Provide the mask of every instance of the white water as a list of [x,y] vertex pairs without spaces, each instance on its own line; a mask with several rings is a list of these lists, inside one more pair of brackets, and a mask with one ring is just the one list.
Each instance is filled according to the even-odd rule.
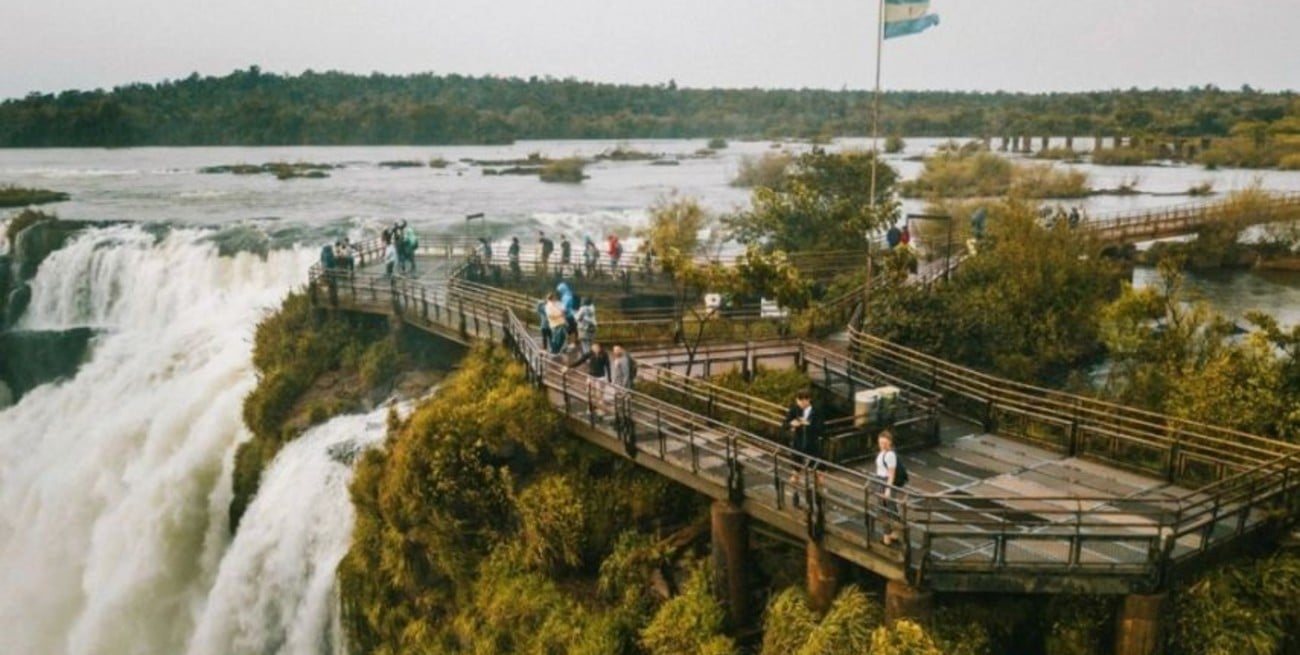
[[278,653],[300,655],[344,653],[344,645],[338,625],[335,568],[349,547],[354,515],[348,490],[352,469],[344,463],[384,438],[387,409],[380,409],[370,414],[340,417],[313,429],[285,447],[265,473],[258,494],[241,521],[240,528],[221,565],[189,650],[197,655],[256,654]]
[[241,420],[241,402],[256,381],[250,363],[252,329],[259,317],[301,279],[314,254],[306,251],[275,252],[265,261],[249,254],[220,259],[195,231],[175,231],[160,242],[134,226],[90,231],[43,263],[34,284],[34,302],[23,325],[33,328],[61,328],[90,324],[104,329],[87,361],[72,380],[37,388],[0,416],[0,653],[182,653],[205,611],[227,547],[227,512],[234,447],[248,436]]

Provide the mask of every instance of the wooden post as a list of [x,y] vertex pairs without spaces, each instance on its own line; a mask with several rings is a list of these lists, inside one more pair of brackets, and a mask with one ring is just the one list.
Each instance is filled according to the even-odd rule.
[[1114,652],[1118,655],[1157,655],[1161,649],[1161,617],[1165,594],[1146,595],[1131,594],[1126,596],[1122,604],[1116,626],[1116,639]]
[[839,590],[844,566],[840,558],[824,549],[821,544],[815,541],[808,541],[806,548],[806,575],[810,609],[819,614],[823,614],[829,609]]
[[748,582],[748,542],[747,517],[739,506],[724,500],[715,500],[711,507],[711,534],[714,577],[714,591],[726,609],[729,627],[734,631],[750,625],[750,600]]
[[928,622],[933,614],[933,593],[908,584],[905,580],[891,580],[887,582],[885,594],[885,620],[887,625],[891,625],[900,619],[906,619],[918,622]]

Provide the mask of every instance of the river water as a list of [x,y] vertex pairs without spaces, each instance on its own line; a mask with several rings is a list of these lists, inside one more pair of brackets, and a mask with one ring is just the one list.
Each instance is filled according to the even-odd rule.
[[[315,429],[277,456],[237,536],[226,533],[233,451],[249,435],[241,423],[240,403],[256,381],[250,362],[252,328],[304,276],[322,241],[344,235],[363,237],[398,218],[425,230],[519,235],[533,242],[538,228],[579,238],[635,229],[655,200],[675,190],[720,213],[747,205],[749,191],[728,186],[743,158],[778,149],[805,150],[808,145],[737,142],[713,157],[692,158],[704,141],[629,141],[630,149],[684,157],[674,166],[605,161],[589,165],[582,185],[547,184],[525,176],[486,176],[462,159],[498,160],[545,156],[593,155],[620,145],[611,141],[530,142],[488,147],[232,148],[0,151],[0,183],[68,191],[73,200],[46,208],[65,218],[131,222],[87,231],[44,263],[33,282],[33,302],[21,327],[31,329],[99,328],[91,353],[74,377],[35,389],[0,415],[0,644],[0,653],[315,653],[340,649],[331,574],[349,538],[352,518],[345,490],[350,468],[331,452],[372,446],[382,440],[383,422],[377,415],[341,417]],[[1289,323],[1300,322],[1300,277],[1283,274],[1236,273],[1192,279],[1209,301],[1234,317],[1257,308]],[[1138,177],[1142,190],[1171,193],[1208,180],[1221,192],[1258,182],[1268,189],[1300,190],[1300,174],[1171,167],[1100,169],[1084,166],[1102,188]],[[276,161],[338,163],[328,179],[278,181],[274,177],[198,173],[203,166]],[[1189,198],[1098,196],[1083,204],[1093,212],[1188,202]],[[942,142],[916,139],[891,160],[907,178],[921,170],[914,157]],[[379,162],[437,158],[453,162],[445,168],[385,168]],[[465,215],[482,212],[484,221],[466,222]],[[1151,271],[1139,270],[1136,282],[1150,279]]]

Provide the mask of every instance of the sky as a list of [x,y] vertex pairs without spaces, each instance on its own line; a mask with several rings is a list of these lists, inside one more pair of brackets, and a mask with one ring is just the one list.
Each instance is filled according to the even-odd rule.
[[[253,65],[274,73],[325,71],[567,77],[605,82],[658,84],[673,80],[685,87],[839,88],[868,89],[874,84],[876,0],[129,0],[60,0],[40,2],[13,0],[0,10],[0,98],[182,78],[190,74],[221,75]],[[1214,85],[1233,90],[1245,84],[1269,91],[1300,89],[1300,52],[1293,33],[1300,20],[1299,0],[931,0],[942,23],[923,34],[889,40],[884,47],[883,82],[886,89],[1004,90],[1037,92]]]

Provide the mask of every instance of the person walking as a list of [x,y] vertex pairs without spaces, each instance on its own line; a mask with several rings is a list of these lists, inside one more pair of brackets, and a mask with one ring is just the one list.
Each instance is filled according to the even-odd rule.
[[[791,433],[791,446],[798,454],[795,460],[797,465],[805,469],[812,468],[815,473],[820,455],[820,443],[824,427],[824,419],[820,411],[814,409],[810,391],[804,390],[797,394],[793,405],[788,408],[782,427]],[[800,506],[800,495],[797,485],[793,497],[793,504],[796,508]],[[791,485],[797,484],[799,469],[791,471]]]
[[385,268],[385,275],[390,279],[394,277],[394,268],[398,261],[398,254],[396,246],[390,234],[390,239],[385,240],[384,258]]
[[588,235],[585,240],[583,256],[585,272],[588,279],[591,279],[595,277],[599,256],[599,249]]
[[623,246],[616,235],[609,235],[607,239],[607,251],[610,261],[611,276],[618,276],[620,260],[623,253]]
[[887,545],[891,545],[898,537],[897,532],[898,514],[897,503],[893,497],[893,490],[901,486],[899,478],[900,468],[897,454],[893,448],[893,435],[888,429],[880,433],[878,437],[878,447],[879,451],[876,458],[876,476],[880,479],[881,498],[886,532],[881,541]]
[[562,304],[554,293],[550,293],[547,297],[545,306],[546,322],[550,329],[550,341],[547,348],[551,354],[557,356],[561,353],[568,337],[566,313]]
[[414,274],[416,269],[415,258],[419,243],[418,235],[414,229],[407,227],[405,221],[403,221],[403,244],[406,256],[405,261],[408,273]]
[[509,266],[512,278],[515,282],[519,282],[521,278],[520,259],[520,245],[518,237],[513,237],[507,252]]
[[601,342],[594,342],[590,350],[568,367],[575,368],[585,363],[588,365],[588,397],[591,405],[589,409],[594,420],[601,420],[605,414],[603,407],[609,404],[611,399],[607,397],[610,391],[609,384],[611,373],[611,364],[609,356],[604,350]]
[[611,372],[611,380],[615,388],[627,390],[633,390],[635,384],[637,371],[637,364],[630,354],[620,344],[612,347]]
[[574,316],[577,324],[579,343],[582,354],[588,354],[596,337],[598,325],[593,299],[589,296],[583,299],[581,306]]
[[560,245],[560,259],[559,263],[560,267],[558,272],[561,276],[567,270],[571,263],[572,247],[566,235],[562,235]]
[[540,257],[537,266],[537,272],[539,276],[545,278],[547,274],[549,266],[549,259],[554,250],[554,245],[553,241],[545,236],[544,232],[539,231]]

